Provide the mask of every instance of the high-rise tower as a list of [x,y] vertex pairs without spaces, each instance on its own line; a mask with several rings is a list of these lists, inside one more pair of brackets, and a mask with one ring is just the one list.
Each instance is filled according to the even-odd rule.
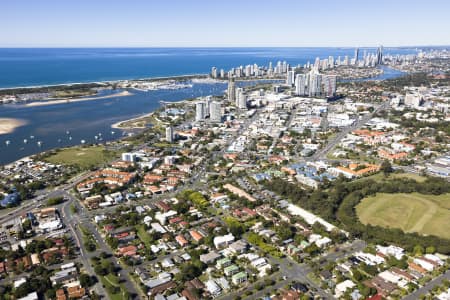
[[354,59],[355,61],[355,65],[359,64],[358,63],[359,55],[359,48],[356,48],[355,51]]
[[205,103],[203,102],[197,102],[196,105],[196,115],[195,120],[197,121],[201,121],[205,119]]
[[168,126],[167,128],[166,126],[166,141],[169,143],[173,143],[174,141],[174,131],[172,126]]
[[228,84],[227,95],[228,93],[228,99],[231,103],[235,103],[236,99],[236,91],[235,82],[234,78],[230,78]]
[[222,116],[222,112],[221,103],[217,101],[213,101],[210,105],[210,121],[213,122],[221,122]]
[[383,47],[384,46],[380,45],[377,50],[376,62],[378,65],[382,65],[383,63]]

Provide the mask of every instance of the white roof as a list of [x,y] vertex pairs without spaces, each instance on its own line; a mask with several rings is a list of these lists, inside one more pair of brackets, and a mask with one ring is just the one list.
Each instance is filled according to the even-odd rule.
[[444,263],[439,257],[433,254],[426,254],[423,256],[427,259],[437,263],[440,265],[443,265]]
[[256,259],[252,261],[251,260],[251,265],[255,267],[261,266],[267,264],[267,262],[265,258],[258,258]]
[[340,295],[339,296],[343,293],[348,289],[350,289],[356,286],[357,285],[350,280],[346,280],[336,285],[335,290],[336,295]]
[[217,249],[221,244],[226,243],[228,243],[234,241],[235,237],[234,238],[233,234],[229,233],[229,234],[223,236],[219,236],[215,237],[213,241]]
[[327,231],[331,231],[335,228],[337,228],[335,226],[327,222],[321,218],[303,209],[298,206],[291,204],[290,204],[287,209],[290,214],[293,215],[298,215],[302,217],[308,224],[312,225],[316,222],[320,223],[322,225],[326,228]]
[[208,292],[212,294],[212,295],[220,293],[221,289],[213,280],[209,280],[205,282],[206,290],[207,288]]
[[73,262],[71,262],[60,266],[61,270],[71,268],[75,266],[75,263]]
[[37,292],[33,292],[31,293],[26,296],[19,299],[17,300],[38,300],[38,297]]
[[27,279],[25,278],[21,278],[15,281],[14,282],[14,288],[16,288],[22,285],[22,284],[27,282]]
[[221,277],[214,280],[223,288],[221,289],[228,290],[230,287],[228,281],[223,277]]
[[43,230],[52,230],[60,228],[62,225],[59,219],[57,220],[51,221],[39,224],[39,228]]

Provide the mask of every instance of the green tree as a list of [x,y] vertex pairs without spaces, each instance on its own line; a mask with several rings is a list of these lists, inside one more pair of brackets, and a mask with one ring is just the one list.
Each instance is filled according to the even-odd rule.
[[95,281],[92,277],[87,274],[84,273],[80,275],[79,280],[82,287],[87,288],[91,286],[95,283]]
[[425,252],[428,254],[433,254],[437,251],[436,250],[434,246],[428,246],[427,248],[426,246]]
[[387,176],[393,172],[393,169],[391,164],[388,160],[384,160],[382,164],[381,165],[381,171],[383,172],[385,176]]
[[424,250],[423,246],[419,245],[416,245],[413,250],[413,252],[416,256],[420,256],[424,254]]

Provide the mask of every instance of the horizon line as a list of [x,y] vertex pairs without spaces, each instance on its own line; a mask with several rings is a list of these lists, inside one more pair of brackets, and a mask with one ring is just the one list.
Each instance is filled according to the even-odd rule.
[[407,48],[430,47],[450,47],[450,44],[440,44],[442,45],[434,44],[412,45],[389,45],[377,44],[379,45],[367,46],[301,46],[205,46],[207,45],[199,46],[133,46],[112,46],[114,45],[106,46],[62,46],[64,45],[58,46],[0,46],[0,49],[109,49],[113,48],[130,49],[147,49],[152,48],[157,49],[172,48],[187,49],[206,48],[210,49],[219,48],[376,48],[380,46],[387,48]]

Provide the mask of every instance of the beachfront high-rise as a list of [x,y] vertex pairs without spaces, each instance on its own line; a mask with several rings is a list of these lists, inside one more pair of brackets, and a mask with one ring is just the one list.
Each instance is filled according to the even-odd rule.
[[217,69],[216,67],[212,67],[211,72],[211,77],[213,78],[217,78],[218,76]]

